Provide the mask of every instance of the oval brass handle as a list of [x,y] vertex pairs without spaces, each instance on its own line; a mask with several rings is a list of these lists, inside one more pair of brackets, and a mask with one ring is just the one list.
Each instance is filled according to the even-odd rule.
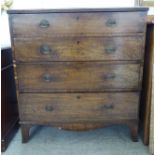
[[107,47],[105,50],[105,51],[107,54],[111,54],[115,52],[116,50],[116,48],[114,47]]
[[45,55],[50,54],[51,50],[51,48],[47,45],[42,45],[40,48],[40,53]]
[[45,106],[45,110],[49,112],[53,111],[55,109],[51,106]]
[[114,73],[111,73],[104,75],[104,79],[107,80],[113,80],[115,78],[115,74]]
[[110,19],[106,22],[106,26],[111,27],[113,27],[117,25],[116,21],[114,19]]
[[113,109],[115,107],[111,104],[106,104],[102,107],[105,109]]
[[79,20],[81,18],[78,16],[77,15],[76,20]]
[[44,19],[40,21],[39,26],[39,27],[44,28],[48,28],[50,25],[48,21],[49,20]]
[[51,75],[47,74],[43,75],[43,77],[44,81],[49,82],[53,79],[52,78]]

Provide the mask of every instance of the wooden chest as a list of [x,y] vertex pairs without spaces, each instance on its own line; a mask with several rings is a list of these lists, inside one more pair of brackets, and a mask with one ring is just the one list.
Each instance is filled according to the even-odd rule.
[[137,141],[138,119],[139,103],[142,87],[144,54],[146,22],[147,8],[116,8],[114,9],[80,9],[58,10],[12,10],[8,11],[9,15],[11,36],[12,40],[12,47],[14,54],[14,67],[17,90],[18,94],[20,121],[22,132],[23,142],[27,142],[29,137],[29,130],[32,125],[49,125],[70,130],[87,130],[114,124],[125,124],[130,127],[132,139]]

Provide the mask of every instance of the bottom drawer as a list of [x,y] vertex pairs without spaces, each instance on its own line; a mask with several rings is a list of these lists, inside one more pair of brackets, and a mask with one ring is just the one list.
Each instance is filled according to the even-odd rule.
[[50,94],[20,94],[19,99],[19,103],[20,117],[21,121],[29,121],[39,123],[49,123],[70,122],[101,121],[107,120],[130,119],[137,119],[138,111],[139,93],[69,93],[71,94],[63,93],[56,93]]

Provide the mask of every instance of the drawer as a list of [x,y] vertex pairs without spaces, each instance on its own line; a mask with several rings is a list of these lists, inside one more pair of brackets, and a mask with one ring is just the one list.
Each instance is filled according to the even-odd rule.
[[19,90],[22,92],[70,92],[79,91],[77,92],[94,91],[115,90],[120,89],[131,90],[135,90],[139,89],[139,80],[140,64],[124,64],[100,62],[58,62],[54,63],[35,64],[29,64],[21,65],[21,64],[17,67],[19,86]]
[[54,13],[32,14],[12,14],[12,20],[11,18],[14,37],[39,36],[45,37],[50,36],[60,36],[69,35],[73,36],[78,35],[95,36],[93,35],[101,36],[107,34],[116,34],[120,35],[122,33],[143,33],[145,30],[145,24],[146,12],[103,12],[93,13],[89,12],[91,13]]
[[143,49],[143,38],[139,37],[62,37],[64,38],[56,37],[57,38],[35,39],[31,38],[27,39],[14,39],[15,53],[17,61],[26,62],[39,61],[73,61],[106,60],[139,60],[143,58],[142,47]]
[[89,121],[93,122],[94,121],[113,120],[137,119],[138,113],[139,93],[134,93],[129,93],[74,93],[68,94],[64,93],[46,94],[19,94],[19,108],[21,121],[27,121],[43,123],[56,122],[80,122]]

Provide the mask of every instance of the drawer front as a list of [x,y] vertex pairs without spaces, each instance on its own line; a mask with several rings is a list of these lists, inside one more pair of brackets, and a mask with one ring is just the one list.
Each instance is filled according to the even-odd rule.
[[46,123],[51,122],[72,122],[97,121],[109,120],[130,119],[137,119],[138,115],[138,113],[139,93],[75,93],[67,94],[61,93],[55,94],[20,94],[19,97],[19,103],[20,115],[21,121],[32,121],[41,123],[46,122]]
[[22,92],[72,92],[76,91],[80,92],[91,91],[100,91],[118,89],[124,89],[131,90],[129,89],[137,90],[139,85],[139,80],[140,64],[123,64],[100,62],[56,62],[58,63],[34,64],[21,65],[17,67],[19,86],[19,90]]
[[97,35],[101,36],[104,34],[109,34],[116,33],[114,34],[127,33],[140,33],[144,32],[145,28],[145,24],[146,12],[109,12],[105,13],[102,12],[98,13],[62,13],[28,14],[16,14],[12,15],[12,21],[13,33],[15,37],[36,36],[41,36],[48,37],[46,36],[69,35],[73,35],[71,36],[80,35],[89,35],[87,36]]
[[17,61],[26,62],[39,61],[70,61],[101,60],[138,60],[142,59],[143,38],[139,37],[69,37],[65,38],[55,37],[57,38],[35,39],[14,39],[15,52]]

